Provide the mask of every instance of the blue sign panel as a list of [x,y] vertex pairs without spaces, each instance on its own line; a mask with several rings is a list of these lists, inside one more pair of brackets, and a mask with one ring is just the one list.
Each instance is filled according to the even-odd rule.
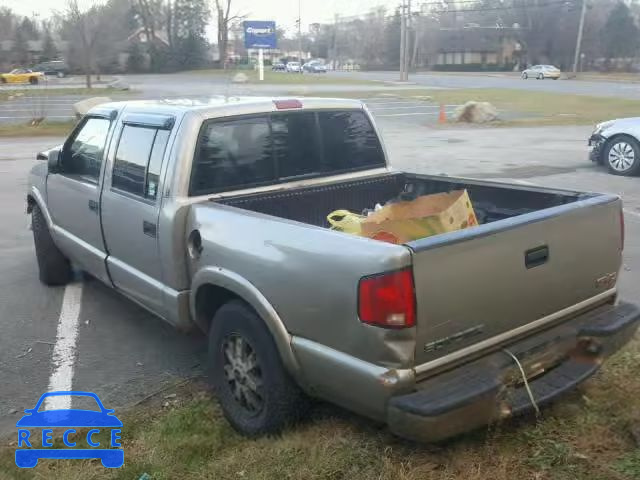
[[277,44],[276,26],[274,21],[244,21],[243,23],[245,43],[245,48],[252,48],[275,49]]

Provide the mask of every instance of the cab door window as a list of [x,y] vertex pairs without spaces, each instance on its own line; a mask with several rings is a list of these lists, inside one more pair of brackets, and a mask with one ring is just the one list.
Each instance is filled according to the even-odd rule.
[[97,183],[100,173],[107,138],[110,125],[110,121],[106,118],[90,117],[84,121],[82,126],[68,142],[64,148],[60,171],[64,175],[77,177],[78,179]]

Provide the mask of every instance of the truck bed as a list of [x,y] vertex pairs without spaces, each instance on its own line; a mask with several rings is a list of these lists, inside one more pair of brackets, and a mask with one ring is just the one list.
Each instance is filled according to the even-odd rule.
[[232,197],[216,201],[223,204],[305,223],[329,228],[326,216],[334,210],[346,209],[360,214],[364,209],[371,209],[378,203],[383,205],[388,201],[396,198],[411,185],[422,195],[446,192],[467,188],[480,225],[573,202],[579,199],[587,198],[591,195],[562,191],[545,190],[531,187],[468,180],[403,173],[391,173],[375,177],[289,190]]
[[480,345],[487,348],[495,348],[511,339],[561,322],[577,308],[591,308],[615,298],[615,281],[621,261],[622,241],[619,198],[611,195],[559,191],[535,187],[401,173],[390,173],[361,179],[215,200],[230,206],[328,228],[327,214],[336,209],[347,209],[357,213],[396,198],[412,184],[413,191],[421,195],[467,189],[480,224],[474,227],[409,242],[417,308],[415,364],[431,365],[442,357],[467,357],[456,353]]

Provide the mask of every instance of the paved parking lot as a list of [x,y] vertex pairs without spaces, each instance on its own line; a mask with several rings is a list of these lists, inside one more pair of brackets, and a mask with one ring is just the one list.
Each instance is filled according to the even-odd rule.
[[[31,234],[25,210],[24,196],[27,174],[38,150],[60,143],[60,138],[4,140],[0,156],[0,221],[3,227],[0,231],[0,307],[0,403],[0,433],[11,430],[19,413],[48,389],[51,373],[65,361],[71,362],[71,387],[96,392],[112,409],[128,405],[168,384],[202,373],[204,342],[203,336],[179,333],[96,281],[87,280],[76,284],[77,296],[65,298],[65,288],[47,288],[39,284]],[[492,129],[432,129],[422,123],[403,121],[407,118],[432,117],[435,113],[415,102],[401,103],[385,99],[377,99],[368,104],[377,117],[392,163],[396,168],[426,173],[468,176],[575,189],[619,193],[624,197],[627,216],[627,239],[621,289],[624,298],[637,302],[640,265],[640,190],[637,178],[615,177],[587,161],[586,140],[590,127],[572,127]],[[63,360],[52,355],[63,305],[78,311],[76,348]]]

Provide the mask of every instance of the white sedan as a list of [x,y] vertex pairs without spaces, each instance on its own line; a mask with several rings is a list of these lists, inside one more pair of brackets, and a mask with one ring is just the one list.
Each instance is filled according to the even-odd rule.
[[591,146],[590,159],[597,163],[606,165],[611,173],[617,175],[631,176],[640,174],[640,118],[625,118],[608,121],[598,124],[589,139],[589,146]]
[[556,80],[561,77],[561,71],[557,68],[553,66],[549,65],[535,65],[531,67],[524,70],[521,75],[523,79],[534,78],[538,80],[543,80],[549,78]]
[[293,72],[300,73],[301,71],[301,66],[299,62],[288,62],[286,65],[286,71],[289,72]]

